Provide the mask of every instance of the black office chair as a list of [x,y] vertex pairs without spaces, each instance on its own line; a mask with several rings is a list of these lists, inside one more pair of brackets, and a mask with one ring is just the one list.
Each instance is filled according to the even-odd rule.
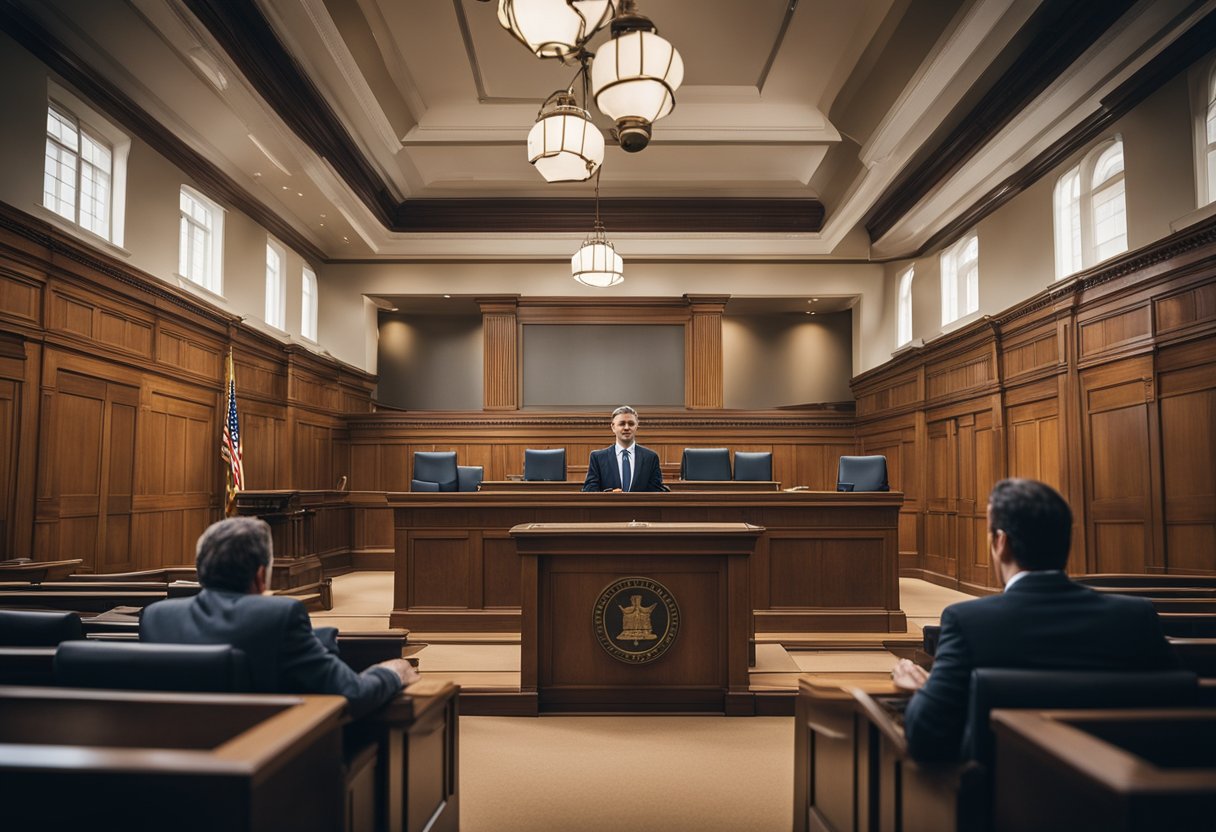
[[871,456],[840,456],[838,468],[837,491],[878,492],[890,491],[887,475],[886,457],[881,455]]
[[56,684],[69,687],[200,692],[253,692],[245,653],[229,645],[193,645],[114,641],[81,641],[62,642],[55,654],[54,669]]
[[424,452],[419,451],[414,453],[413,473],[411,483],[411,491],[452,492],[459,490],[459,477],[456,451]]
[[732,477],[729,448],[686,448],[683,452],[681,467],[681,480],[718,481],[730,481]]
[[772,481],[772,452],[734,452],[734,480],[739,481]]
[[84,635],[81,617],[78,613],[65,611],[42,611],[0,610],[0,646],[25,647],[54,647],[65,641],[83,639]]
[[524,473],[523,477],[525,481],[565,481],[567,476],[566,465],[566,451],[563,447],[559,449],[525,449]]
[[463,492],[477,492],[484,477],[484,466],[457,466],[458,491]]

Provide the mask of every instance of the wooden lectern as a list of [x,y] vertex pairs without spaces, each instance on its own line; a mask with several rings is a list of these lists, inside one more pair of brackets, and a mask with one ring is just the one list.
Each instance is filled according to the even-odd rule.
[[749,646],[754,630],[747,562],[764,528],[743,523],[632,523],[527,523],[510,530],[521,562],[522,627],[521,640],[521,694],[534,698],[533,712],[710,712],[749,716],[755,709],[748,682]]

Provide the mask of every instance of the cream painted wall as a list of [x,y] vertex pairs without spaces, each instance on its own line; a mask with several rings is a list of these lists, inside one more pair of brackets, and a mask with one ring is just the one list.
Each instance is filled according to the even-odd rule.
[[[1125,180],[1129,248],[1133,250],[1169,235],[1171,222],[1196,208],[1192,122],[1185,73],[1181,73],[1088,145],[979,224],[980,314],[996,314],[1043,290],[1055,281],[1053,210],[1053,192],[1057,177],[1081,160],[1090,149],[1117,134],[1124,138]],[[916,275],[913,286],[913,337],[929,341],[943,334],[940,318],[940,250],[915,260]],[[884,283],[887,303],[877,329],[889,340],[888,355],[894,346],[898,276],[908,264],[903,261],[886,265]]]
[[[64,88],[72,89],[16,42],[0,33],[0,72],[6,81],[0,89],[0,109],[5,117],[0,126],[0,156],[7,163],[0,167],[0,200],[53,224],[114,257],[169,284],[197,294],[209,303],[246,318],[247,322],[284,341],[299,339],[300,327],[302,257],[286,245],[286,333],[269,328],[262,323],[265,311],[265,250],[267,231],[246,215],[225,205],[223,296],[214,295],[176,276],[178,261],[178,210],[180,185],[187,184],[210,196],[200,185],[138,138],[132,138],[127,166],[125,236],[121,248],[110,245],[41,207],[48,85],[48,75]],[[349,322],[335,326],[341,330],[354,329]],[[325,287],[321,285],[318,293],[325,298]],[[362,314],[350,320],[363,322]]]
[[811,317],[799,314],[784,316],[725,316],[722,322],[724,407],[737,409],[761,409],[787,405],[854,400],[850,387],[852,314],[848,311]]
[[680,297],[686,294],[725,294],[735,296],[855,296],[859,299],[852,312],[852,341],[849,359],[855,373],[878,364],[888,357],[879,329],[883,299],[883,267],[877,264],[855,263],[833,264],[728,262],[706,263],[625,262],[626,283],[612,290],[598,290],[576,284],[569,276],[569,263],[501,263],[349,264],[337,263],[324,266],[325,300],[321,307],[322,331],[330,333],[329,347],[339,359],[375,371],[375,353],[368,354],[366,333],[342,324],[362,317],[370,323],[363,305],[365,295],[422,294],[554,296],[587,299],[622,297]]

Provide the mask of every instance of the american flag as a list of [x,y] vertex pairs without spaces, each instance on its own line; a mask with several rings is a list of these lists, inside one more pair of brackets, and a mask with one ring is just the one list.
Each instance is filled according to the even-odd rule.
[[231,511],[236,493],[244,489],[242,452],[235,389],[235,376],[231,351],[227,363],[227,406],[221,446],[221,456],[228,467],[226,478],[227,482],[227,508]]

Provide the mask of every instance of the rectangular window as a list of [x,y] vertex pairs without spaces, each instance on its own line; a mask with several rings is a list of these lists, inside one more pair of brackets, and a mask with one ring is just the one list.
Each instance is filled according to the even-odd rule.
[[302,274],[301,336],[315,342],[317,341],[317,325],[318,315],[317,292],[317,280],[315,274],[310,267],[304,266]]
[[276,243],[268,240],[266,250],[266,274],[265,319],[266,323],[281,330],[285,330],[285,304],[283,274],[285,255],[284,249]]
[[978,236],[973,232],[941,254],[942,325],[946,325],[978,311]]
[[110,142],[80,122],[69,110],[53,102],[48,105],[43,205],[50,210],[107,240],[111,239],[111,221],[113,154]]
[[222,294],[222,244],[223,212],[220,207],[189,187],[182,186],[179,198],[179,257],[178,274],[216,294]]

